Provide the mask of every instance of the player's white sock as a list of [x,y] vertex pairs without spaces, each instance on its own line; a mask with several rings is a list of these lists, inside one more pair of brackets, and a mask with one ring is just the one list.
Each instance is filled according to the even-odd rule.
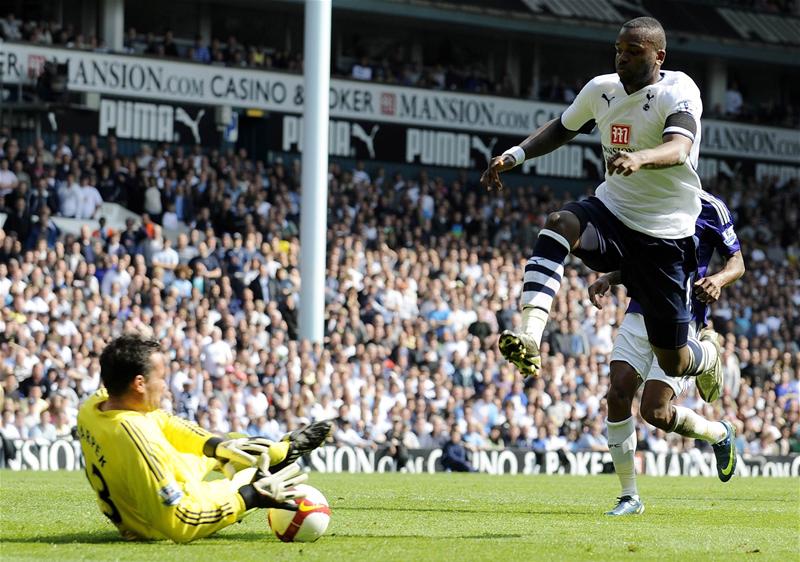
[[534,338],[537,344],[541,344],[542,335],[547,321],[554,297],[559,291],[564,269],[563,263],[570,252],[569,242],[560,234],[550,229],[545,229],[540,232],[535,245],[533,255],[526,264],[523,282],[523,290],[521,298],[523,317],[523,330]]
[[531,306],[525,306],[522,311],[522,328],[523,332],[532,335],[537,343],[541,344],[543,333],[549,317],[549,311],[542,310],[541,308],[535,308]]
[[674,432],[686,437],[701,439],[713,444],[722,441],[727,435],[727,429],[721,422],[708,420],[690,409],[680,406],[673,406],[675,411],[675,421],[673,422]]
[[614,467],[622,488],[622,496],[638,496],[634,459],[637,442],[636,438],[634,418],[632,416],[622,422],[613,422],[606,419],[608,430],[608,444]]

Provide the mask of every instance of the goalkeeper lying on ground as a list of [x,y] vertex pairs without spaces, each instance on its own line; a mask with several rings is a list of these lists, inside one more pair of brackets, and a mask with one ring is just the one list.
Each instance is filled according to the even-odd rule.
[[[306,480],[307,476],[294,461],[321,444],[331,430],[331,421],[317,422],[290,434],[278,443],[259,438],[221,439],[192,423],[158,409],[165,387],[166,361],[157,342],[134,335],[124,335],[110,343],[101,354],[101,378],[105,387],[85,402],[78,415],[78,431],[85,460],[87,478],[97,494],[100,509],[127,539],[170,539],[177,542],[186,542],[209,535],[241,519],[249,509],[274,507],[297,509],[291,500],[301,496],[292,487]],[[216,467],[229,477],[208,482],[203,479]]]

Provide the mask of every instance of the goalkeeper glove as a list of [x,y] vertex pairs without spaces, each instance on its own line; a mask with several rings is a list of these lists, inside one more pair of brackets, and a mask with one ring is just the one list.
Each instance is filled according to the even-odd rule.
[[204,454],[209,457],[216,458],[220,463],[223,473],[230,478],[236,472],[241,469],[255,466],[261,454],[268,455],[270,464],[275,464],[285,459],[289,446],[286,442],[274,442],[265,438],[253,437],[243,437],[224,440],[218,437],[211,437],[204,445]]
[[330,419],[309,424],[286,435],[278,442],[258,437],[242,437],[223,440],[217,437],[210,438],[204,445],[204,454],[220,461],[223,473],[230,478],[237,471],[243,468],[255,466],[258,458],[263,454],[267,454],[269,458],[269,465],[274,473],[279,471],[304,455],[309,453],[321,445],[332,431],[333,423]]
[[239,493],[243,500],[246,509],[257,508],[275,508],[296,511],[299,507],[294,500],[305,497],[305,493],[294,488],[308,479],[308,474],[302,470],[297,463],[290,464],[274,474],[269,474],[269,456],[261,455],[259,462],[259,469],[256,473],[252,482],[239,488]]

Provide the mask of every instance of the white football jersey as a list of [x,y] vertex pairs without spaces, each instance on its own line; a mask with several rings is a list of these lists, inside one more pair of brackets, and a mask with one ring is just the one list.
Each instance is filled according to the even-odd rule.
[[[696,171],[701,138],[700,119],[702,112],[702,103],[699,90],[691,78],[682,72],[661,70],[661,80],[628,96],[616,72],[596,77],[583,88],[573,102],[562,115],[561,122],[569,130],[577,131],[593,119],[600,131],[604,158],[621,151],[632,152],[655,147],[663,143],[662,136],[666,133],[682,134],[693,140],[691,152],[684,164],[660,169],[642,169],[628,176],[606,174],[605,181],[596,189],[596,195],[616,217],[631,229],[659,238],[674,239],[692,236],[701,207],[698,195],[702,189],[699,177]],[[696,131],[673,126],[666,129],[666,117],[679,112],[688,113],[695,119]]]

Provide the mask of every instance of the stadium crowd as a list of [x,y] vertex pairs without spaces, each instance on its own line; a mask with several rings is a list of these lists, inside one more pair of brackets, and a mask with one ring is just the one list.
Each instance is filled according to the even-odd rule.
[[[169,391],[162,406],[215,432],[237,431],[274,438],[312,419],[337,418],[335,442],[387,450],[402,462],[406,449],[448,447],[460,441],[470,450],[512,447],[536,450],[605,450],[603,424],[611,347],[627,303],[623,287],[606,297],[602,311],[590,306],[586,289],[596,276],[570,257],[543,347],[543,376],[526,382],[497,352],[496,337],[500,330],[520,324],[518,306],[524,262],[549,212],[562,206],[563,196],[536,179],[531,186],[489,194],[465,176],[449,183],[422,170],[414,178],[359,164],[352,170],[330,164],[327,268],[324,346],[298,341],[300,161],[257,162],[245,152],[208,152],[164,145],[129,156],[119,153],[115,140],[65,138],[49,147],[41,140],[23,147],[6,132],[0,142],[0,211],[9,214],[0,235],[0,380],[2,384],[2,434],[7,438],[70,439],[79,403],[100,386],[98,355],[107,341],[125,331],[142,331],[158,338],[169,355]],[[719,176],[706,187],[726,200],[734,213],[748,270],[744,280],[725,290],[714,308],[714,322],[724,337],[725,394],[716,404],[704,404],[691,384],[679,401],[711,418],[725,418],[737,424],[737,449],[746,456],[800,451],[800,245],[800,187],[797,182]],[[142,216],[122,230],[83,227],[79,235],[62,234],[51,216],[96,217],[100,201],[117,201]],[[663,451],[703,445],[652,430],[639,423],[639,450]],[[181,222],[190,228],[174,237]]]
[[[428,64],[410,61],[407,48],[400,45],[386,51],[383,56],[340,56],[333,61],[332,76],[430,89],[495,95],[570,104],[584,84],[579,81],[572,83],[556,76],[548,77],[537,84],[520,85],[518,90],[508,72],[497,78],[483,64],[477,61],[467,65],[453,64]],[[176,38],[170,29],[159,35],[151,31],[143,34],[130,27],[125,35],[123,51],[129,54],[184,59],[204,64],[294,72],[302,72],[302,53],[267,47],[261,44],[246,44],[232,34],[224,40],[216,37],[206,43],[199,34],[192,40]],[[732,78],[726,91],[725,104],[707,108],[707,117],[788,127],[800,127],[800,110],[787,92],[772,99],[757,101],[747,94],[747,86]],[[20,21],[11,13],[0,19],[0,37],[9,40],[17,40],[104,53],[111,50],[94,35],[85,36],[69,24],[62,26],[56,22],[40,21]],[[777,2],[761,2],[760,11],[770,12],[783,3]]]

